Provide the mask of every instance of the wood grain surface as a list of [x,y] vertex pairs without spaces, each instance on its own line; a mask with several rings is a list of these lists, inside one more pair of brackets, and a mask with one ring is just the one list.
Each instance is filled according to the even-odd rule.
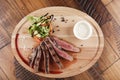
[[[1,60],[0,67],[0,80],[23,80],[27,80],[29,76],[22,76],[17,74],[17,79],[16,78],[15,72],[19,73],[22,72],[26,72],[26,74],[28,74],[30,73],[24,70],[20,70],[23,69],[18,65],[20,68],[15,69],[16,66],[13,64],[14,62],[13,56],[11,56],[10,40],[12,32],[19,21],[25,16],[31,12],[38,9],[49,6],[67,6],[71,7],[85,11],[85,9],[82,8],[77,1],[82,1],[82,3],[88,2],[90,0],[0,0],[0,55],[1,57],[0,62]],[[79,75],[74,76],[69,78],[64,78],[66,79],[65,80],[118,80],[120,79],[119,74],[120,74],[119,63],[120,56],[119,55],[120,51],[119,30],[120,25],[119,27],[120,15],[119,17],[120,12],[119,8],[120,8],[119,4],[120,2],[119,0],[102,0],[102,2],[106,5],[104,6],[102,3],[102,6],[107,8],[106,12],[108,10],[110,14],[109,16],[113,19],[112,20],[107,17],[103,20],[101,21],[105,24],[100,26],[105,36],[105,47],[102,55],[98,62],[92,67],[90,71],[87,71]],[[97,9],[97,6],[101,5],[101,4],[101,3],[94,3],[97,5],[93,6],[89,7],[89,5],[88,6],[88,11],[86,8],[86,13],[87,12],[92,14],[88,14],[95,17],[92,17],[97,20],[101,22],[100,16],[96,19],[96,16],[103,13],[99,12],[97,12],[97,10],[102,11],[99,9]],[[46,78],[41,77],[42,80],[48,80],[50,79]],[[37,80],[35,79],[30,79],[29,77],[29,80]],[[100,1],[98,0],[92,0],[95,1]],[[61,80],[64,80],[64,79],[61,79]],[[60,79],[55,79],[58,80]],[[92,4],[91,2],[90,4]],[[93,13],[94,11],[94,15]],[[10,70],[11,68],[11,72]],[[109,20],[106,20],[107,19]],[[16,71],[17,70],[19,71]],[[94,75],[95,74],[97,75]]]
[[[97,60],[98,60],[101,55],[104,45],[104,39],[103,34],[100,28],[96,22],[89,16],[86,14],[82,12],[71,8],[65,7],[49,7],[47,8],[43,8],[38,10],[34,12],[29,14],[29,15],[38,16],[43,15],[47,13],[49,13],[53,14],[56,19],[57,20],[52,23],[53,28],[55,28],[55,26],[59,26],[60,31],[58,33],[57,31],[54,33],[52,34],[54,35],[73,44],[81,49],[81,51],[77,53],[73,53],[74,56],[76,56],[77,61],[69,66],[69,67],[62,69],[63,73],[57,74],[47,74],[47,75],[43,73],[37,73],[38,75],[46,77],[57,78],[68,77],[80,74],[81,73],[84,71],[85,71],[93,65],[94,65]],[[27,60],[28,58],[29,57],[25,55],[29,55],[30,50],[28,51],[24,51],[28,48],[29,49],[31,49],[35,46],[31,46],[36,44],[33,43],[35,43],[32,39],[28,32],[28,28],[30,25],[29,20],[28,22],[27,17],[24,17],[16,27],[13,32],[12,37],[11,43],[15,58],[16,58],[21,65],[30,71],[34,73],[34,70],[32,69],[27,65],[23,62],[18,53],[16,48],[17,46],[15,46],[16,42],[16,35],[19,34],[18,41],[18,49],[20,50],[20,54]],[[78,39],[74,37],[73,30],[72,31],[74,24],[80,20],[87,20],[93,26],[92,29],[92,36],[88,39],[83,41],[79,40]],[[62,17],[63,17],[69,21],[66,23],[61,22],[61,20],[58,20]],[[24,42],[25,42],[23,45],[23,38],[25,38],[25,39]],[[26,49],[24,49],[24,46],[26,46]],[[26,43],[25,41],[26,39],[27,41]],[[74,22],[71,21],[74,20]],[[80,46],[83,45],[82,47]],[[30,44],[32,45],[29,45]],[[77,69],[74,69],[75,68]]]

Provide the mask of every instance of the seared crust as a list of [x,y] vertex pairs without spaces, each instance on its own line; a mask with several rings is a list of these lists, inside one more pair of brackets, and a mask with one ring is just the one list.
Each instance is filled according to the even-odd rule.
[[46,40],[44,42],[49,50],[50,54],[52,57],[54,61],[58,66],[60,69],[63,68],[63,64],[61,62],[59,58],[52,45],[46,37]]
[[41,47],[43,52],[44,60],[45,73],[49,73],[49,53],[46,46],[44,42],[42,42]]
[[79,50],[80,49],[76,47],[71,44],[69,44],[69,43],[59,39],[59,38],[52,36],[48,37],[46,37],[41,43],[38,47],[34,48],[30,59],[30,67],[31,67],[36,71],[34,72],[39,72],[42,67],[41,62],[45,63],[44,64],[45,73],[48,73],[46,74],[50,73],[50,68],[49,70],[50,64],[50,56],[57,65],[60,70],[61,68],[62,70],[63,66],[62,62],[61,62],[59,57],[61,57],[67,60],[72,61],[73,59],[74,58],[65,51],[65,50],[69,51],[78,52]]
[[38,53],[35,60],[34,67],[33,67],[36,72],[40,71],[39,70],[39,64],[41,60],[42,53],[41,48],[41,46],[38,46]]
[[34,48],[32,54],[29,56],[31,57],[30,66],[31,67],[33,68],[36,57],[38,53],[38,49],[36,48]]

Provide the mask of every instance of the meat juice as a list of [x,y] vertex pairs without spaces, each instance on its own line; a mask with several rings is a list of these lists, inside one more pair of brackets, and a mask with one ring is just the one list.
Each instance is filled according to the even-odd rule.
[[18,41],[19,34],[17,32],[15,39],[15,44],[16,50],[19,56],[23,61],[25,64],[29,65],[28,61],[25,60],[21,54],[19,50],[17,41]]
[[[56,63],[54,61],[50,55],[50,63],[49,67],[50,69],[50,73],[54,74],[61,73],[62,73],[62,70],[60,70]],[[75,58],[74,57],[73,61],[69,61],[64,59],[61,57],[59,57],[61,62],[62,62],[63,66],[63,70],[64,69],[77,62],[77,59]],[[41,65],[42,65],[40,70],[44,71],[45,70],[44,63],[44,59],[42,57]],[[72,54],[72,53],[71,52],[71,54]]]

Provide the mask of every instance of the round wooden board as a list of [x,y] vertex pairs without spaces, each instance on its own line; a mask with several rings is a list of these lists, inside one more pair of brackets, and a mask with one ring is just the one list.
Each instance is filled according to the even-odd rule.
[[[24,63],[18,54],[17,49],[16,51],[16,46],[15,41],[17,33],[19,33],[18,42],[18,48],[22,56],[28,61],[28,56],[31,52],[31,48],[38,44],[31,38],[31,37],[28,33],[28,27],[29,27],[31,23],[27,20],[27,16],[22,19],[15,28],[14,33],[13,31],[11,43],[13,52],[15,57],[22,66],[28,70],[40,76],[48,77],[53,78],[60,78],[73,76],[81,73],[85,71],[91,67],[91,66],[95,64],[95,63],[99,58],[101,55],[104,45],[104,39],[103,34],[99,26],[96,22],[95,20],[94,20],[89,16],[87,14],[75,9],[66,7],[49,7],[47,8],[43,8],[35,11],[29,14],[28,16],[39,16],[43,15],[47,13],[52,14],[54,14],[55,19],[52,24],[55,30],[55,31],[54,35],[67,41],[73,44],[81,49],[82,50],[78,53],[74,53],[71,55],[75,58],[77,58],[77,60],[75,60],[73,64],[70,65],[63,69],[62,68],[63,73],[57,74],[44,74],[43,72],[35,73],[34,70]],[[93,25],[93,33],[91,37],[87,40],[83,40],[83,41],[78,39],[74,37],[73,32],[73,27],[76,22],[80,21],[81,20],[86,20]],[[62,22],[61,19],[63,16],[66,21],[67,22]],[[58,26],[60,27],[55,27]]]

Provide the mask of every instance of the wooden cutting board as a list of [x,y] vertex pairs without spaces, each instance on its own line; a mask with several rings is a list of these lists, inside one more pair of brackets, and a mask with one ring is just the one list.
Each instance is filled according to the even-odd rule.
[[[87,14],[75,9],[70,8],[66,7],[46,7],[48,8],[43,8],[35,11],[31,13],[25,17],[20,21],[16,27],[13,32],[12,37],[11,43],[13,52],[15,57],[21,65],[31,72],[36,74],[40,76],[55,78],[60,78],[73,76],[81,73],[85,71],[91,67],[91,66],[95,64],[95,63],[99,58],[101,55],[104,45],[104,39],[103,34],[98,24],[89,16]],[[75,59],[71,62],[67,61],[63,61],[64,65],[64,68],[60,71],[62,71],[62,73],[56,74],[44,74],[43,72],[35,73],[33,69],[29,67],[26,63],[28,62],[28,57],[31,53],[32,52],[32,48],[36,46],[38,44],[32,38],[28,32],[28,27],[29,27],[31,23],[27,20],[27,16],[40,16],[46,14],[46,13],[53,14],[54,16],[54,18],[52,24],[53,27],[55,32],[52,34],[54,35],[69,42],[74,45],[80,48],[81,51],[78,53],[70,53],[74,58]],[[89,39],[85,40],[80,40],[75,37],[73,33],[73,27],[76,22],[80,21],[81,20],[87,20],[92,26],[93,24],[93,31],[92,35]],[[24,59],[24,62],[22,58],[21,60],[21,55]],[[16,43],[17,40],[17,45]],[[17,46],[18,48],[15,47]],[[52,67],[54,67],[53,65]]]

